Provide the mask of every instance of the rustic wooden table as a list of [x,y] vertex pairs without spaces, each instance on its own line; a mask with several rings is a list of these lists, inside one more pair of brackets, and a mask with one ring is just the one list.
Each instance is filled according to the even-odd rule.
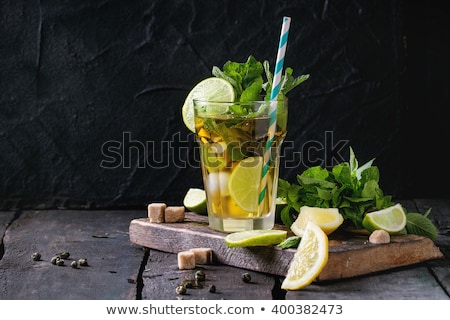
[[[421,213],[432,207],[431,217],[440,230],[435,243],[444,254],[444,258],[354,278],[314,283],[299,291],[286,292],[280,289],[282,277],[247,270],[224,265],[209,265],[200,267],[206,273],[206,281],[197,287],[190,289],[186,295],[178,296],[174,289],[183,279],[192,277],[196,270],[178,270],[177,255],[143,247],[130,242],[129,227],[133,219],[146,217],[146,210],[118,211],[56,210],[0,212],[0,299],[23,300],[55,299],[72,300],[83,299],[140,300],[204,299],[267,300],[323,299],[328,300],[343,299],[424,299],[438,300],[450,298],[450,199],[417,199],[402,202],[409,210],[416,209]],[[50,261],[53,255],[66,250],[71,253],[64,266],[53,265]],[[87,258],[89,266],[72,268],[69,263],[80,258]],[[240,276],[246,272],[250,273],[252,279],[250,283],[243,283]],[[33,261],[31,255],[38,251],[42,256],[41,261]],[[216,292],[209,292],[212,285],[216,287]]]

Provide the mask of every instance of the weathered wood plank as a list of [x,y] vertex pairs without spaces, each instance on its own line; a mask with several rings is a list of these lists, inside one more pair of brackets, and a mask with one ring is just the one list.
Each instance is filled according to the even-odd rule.
[[430,207],[431,209],[430,218],[439,229],[439,234],[435,241],[436,244],[447,258],[435,261],[431,261],[427,263],[431,271],[437,280],[450,296],[450,199],[416,199],[415,202],[418,208],[419,212],[426,212]]
[[390,300],[406,299],[417,300],[421,299],[428,300],[438,300],[449,299],[448,295],[430,273],[424,265],[399,269],[371,275],[338,281],[314,283],[298,291],[289,291],[286,295],[286,300],[356,300],[360,299],[369,300],[375,300],[392,299]]
[[15,214],[15,212],[11,211],[0,211],[0,261],[3,256],[4,252],[3,243],[3,238],[6,230],[9,225],[13,219]]
[[[142,292],[142,299],[147,300],[172,300],[176,299],[183,300],[220,300],[224,299],[229,300],[256,300],[260,299],[267,300],[273,299],[271,291],[275,284],[274,277],[259,273],[221,265],[208,265],[198,266],[193,270],[179,270],[177,264],[177,255],[154,250],[150,250],[149,257],[146,267],[143,273],[143,280],[144,284]],[[186,279],[194,279],[196,270],[202,270],[205,274],[206,278],[205,282],[200,282],[193,288],[188,288],[186,294],[180,295],[176,293],[176,287]],[[249,283],[244,283],[241,279],[243,272],[249,272],[253,280]],[[216,288],[216,292],[212,293],[208,291],[213,284]]]
[[431,212],[429,217],[434,221],[436,225],[439,230],[440,234],[450,235],[450,199],[415,199],[414,201],[420,213],[424,213],[431,208]]
[[429,238],[413,235],[404,235],[400,236],[391,236],[391,242],[388,244],[376,245],[368,243],[367,239],[363,238],[356,238],[342,241],[330,240],[329,247],[329,259],[327,264],[320,274],[317,280],[328,280],[349,278],[353,277],[415,264],[429,260],[440,259],[444,257],[442,253]]
[[[128,228],[130,221],[142,213],[122,211],[74,211],[25,211],[6,230],[4,240],[4,255],[0,262],[0,299],[136,299],[136,282],[143,255],[142,248],[129,243]],[[65,266],[59,267],[51,264],[50,260],[53,255],[67,249],[71,254]],[[70,262],[83,257],[88,258],[89,267],[70,268]],[[34,251],[39,251],[42,255],[42,261],[32,261],[31,256]]]
[[[3,238],[5,252],[0,262],[0,299],[135,299],[137,274],[143,257],[142,245],[130,242],[131,236],[128,232],[131,222],[146,214],[140,211],[25,211],[9,226],[16,212],[0,212],[0,234]],[[432,206],[431,217],[443,228],[435,242],[446,257],[399,269],[337,281],[318,281],[299,291],[286,293],[286,299],[448,299],[450,290],[450,241],[445,228],[449,213],[447,200],[427,200],[421,199],[407,205],[415,205],[422,213]],[[190,290],[187,296],[177,296],[174,287],[183,277],[192,275],[193,271],[177,270],[176,254],[150,250],[149,259],[143,274],[144,287],[142,291],[142,299],[272,299],[272,290],[279,287],[279,277],[222,265],[199,266],[208,276],[204,287]],[[49,261],[52,255],[63,250],[70,250],[72,260],[82,256],[88,257],[90,267],[73,269],[67,263],[65,267],[54,266]],[[186,243],[187,249],[197,245],[188,236],[174,243],[174,252],[180,251],[180,246]],[[242,272],[250,272],[254,280],[249,285],[239,280]],[[33,251],[41,251],[42,261],[35,262],[30,259]],[[211,294],[208,290],[210,284],[216,285],[217,293]]]
[[[215,262],[256,271],[282,276],[286,275],[290,263],[296,250],[290,249],[283,250],[275,246],[262,247],[228,248],[224,241],[225,234],[210,229],[205,221],[205,217],[187,212],[185,223],[161,224],[151,223],[145,218],[135,219],[130,224],[130,241],[146,247],[167,252],[175,253],[197,247],[209,247],[213,250]],[[317,280],[328,280],[346,278],[413,264],[429,260],[443,258],[442,254],[430,239],[413,235],[393,236],[390,244],[379,245],[369,244],[366,237],[348,237],[343,240],[337,239],[330,239],[329,248],[329,259],[327,265],[319,276]]]
[[14,218],[15,212],[11,211],[0,211],[0,240],[3,239],[4,234],[6,230],[6,229]]
[[413,200],[395,200],[393,201],[401,203],[402,206],[409,212],[417,211],[417,208]]

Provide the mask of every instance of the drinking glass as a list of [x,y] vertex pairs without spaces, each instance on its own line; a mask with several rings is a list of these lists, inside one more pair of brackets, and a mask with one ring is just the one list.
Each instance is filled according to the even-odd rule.
[[[275,130],[269,131],[271,123],[271,101],[222,102],[194,100],[195,131],[200,150],[200,155],[203,181],[207,199],[207,206],[209,226],[213,229],[225,232],[232,232],[259,229],[272,229],[275,222],[275,215],[281,144],[286,135],[288,101],[286,98],[276,102],[276,116],[272,121],[276,120]],[[269,139],[271,143],[267,144]]]

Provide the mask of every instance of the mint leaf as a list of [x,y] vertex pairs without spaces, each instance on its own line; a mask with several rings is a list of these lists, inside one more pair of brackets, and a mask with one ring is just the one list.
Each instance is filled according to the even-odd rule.
[[278,181],[277,197],[286,199],[287,197],[288,190],[290,186],[290,183],[286,180],[279,178]]
[[372,166],[366,169],[367,170],[362,171],[359,179],[362,185],[368,182],[369,181],[373,181],[371,180],[378,182],[380,176],[378,168],[376,166]]
[[[284,73],[281,77],[280,82],[280,90],[278,100],[280,100],[290,91],[308,79],[311,76],[308,74],[302,75],[296,78],[293,77],[293,69],[287,66]],[[265,71],[266,77],[268,81],[262,86],[266,92],[265,100],[270,99],[272,87],[273,79],[273,75],[271,71],[269,62],[266,60],[262,63]]]
[[[291,184],[287,192],[286,203],[287,201],[288,206],[292,207],[295,211],[299,212],[299,210],[301,206],[301,202],[299,201],[300,197],[301,186],[295,184]],[[290,227],[290,223],[288,226]]]
[[335,183],[325,180],[314,178],[313,178],[306,176],[301,175],[299,176],[298,177],[298,182],[303,185],[316,185],[324,189],[331,189],[335,187],[336,186]]
[[299,76],[299,77],[295,78],[292,76],[293,72],[293,69],[289,67],[288,66],[285,70],[284,77],[283,75],[281,81],[280,92],[284,95],[285,95],[290,91],[309,78],[309,74]]
[[360,167],[356,170],[355,174],[357,178],[357,179],[361,179],[362,172],[372,167],[372,163],[373,163],[375,159],[372,159]]
[[291,236],[283,241],[279,244],[277,245],[283,249],[292,248],[297,248],[301,240],[301,238],[297,236]]
[[293,223],[295,221],[295,217],[291,214],[293,209],[290,205],[286,205],[282,210],[280,213],[280,216],[281,220],[285,226],[290,227]]
[[273,75],[271,71],[270,70],[270,66],[269,61],[265,60],[263,63],[263,65],[265,72],[267,80],[267,82],[263,84],[263,88],[266,92],[266,100],[268,100],[270,99],[270,95],[271,89],[273,82]]
[[407,219],[406,228],[408,234],[414,234],[427,237],[433,240],[437,237],[438,231],[436,227],[428,217],[419,213],[407,213],[406,216]]
[[333,167],[332,169],[332,173],[336,181],[340,183],[345,186],[352,188],[355,184],[351,171],[352,170],[350,165],[346,162],[344,162]]
[[322,168],[319,166],[316,166],[306,169],[303,173],[302,172],[300,176],[304,177],[308,177],[313,178],[320,180],[325,180],[329,177],[329,173],[327,169]]
[[377,195],[379,195],[381,191],[381,190],[377,181],[375,180],[370,180],[365,183],[361,192],[361,197],[363,198],[376,199]]
[[263,67],[262,63],[258,61],[251,55],[250,55],[247,60],[242,66],[241,72],[242,78],[243,87],[244,89],[252,85],[252,83],[256,80],[257,80],[261,79],[260,91],[261,91],[263,82],[262,80]]
[[349,163],[351,174],[354,176],[356,176],[356,174],[358,167],[358,162],[354,153],[353,149],[350,146],[349,150],[350,149]]
[[256,101],[260,100],[261,96],[260,98],[262,87],[263,81],[262,77],[258,77],[248,84],[242,93],[240,97],[240,101]]
[[262,91],[263,79],[262,77],[263,69],[261,62],[257,61],[251,54],[245,63],[241,63],[232,61],[227,61],[223,66],[222,70],[215,66],[213,67],[212,74],[217,77],[223,78],[232,84],[236,94],[236,101],[244,101],[259,100]]

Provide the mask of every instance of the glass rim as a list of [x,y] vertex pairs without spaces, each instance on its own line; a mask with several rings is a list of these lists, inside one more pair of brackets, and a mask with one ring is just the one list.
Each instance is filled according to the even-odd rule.
[[[239,101],[217,101],[201,99],[194,98],[192,101],[195,103],[195,102],[204,103],[225,104],[249,104],[254,103],[263,104],[272,102],[272,100],[259,100]],[[289,100],[287,97],[283,97],[283,102],[287,102]],[[281,101],[282,100],[277,100],[277,102]]]

